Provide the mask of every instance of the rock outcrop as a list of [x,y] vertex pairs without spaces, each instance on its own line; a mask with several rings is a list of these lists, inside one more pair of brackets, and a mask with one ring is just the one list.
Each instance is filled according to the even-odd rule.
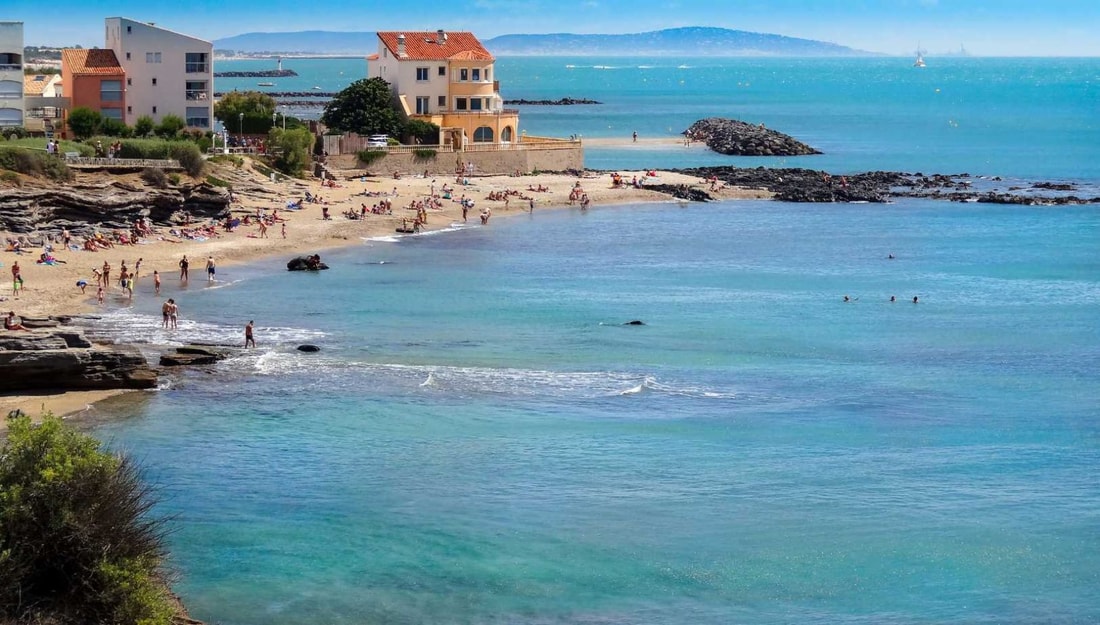
[[22,392],[32,390],[51,390],[58,391],[81,390],[145,389],[155,387],[158,373],[151,368],[139,350],[131,346],[94,346],[79,330],[38,330],[34,331],[0,331],[0,392]]
[[155,223],[169,224],[177,213],[183,212],[197,218],[223,218],[228,214],[229,196],[225,190],[208,184],[188,185],[165,189],[139,187],[117,182],[113,182],[100,186],[61,186],[49,188],[25,188],[7,189],[0,197],[0,229],[18,233],[54,233],[66,228],[76,236],[88,235],[84,230],[92,224],[107,228],[126,228],[139,217],[146,217]]
[[731,155],[760,156],[791,156],[820,154],[821,152],[783,133],[768,129],[762,125],[755,125],[732,119],[718,118],[708,118],[695,122],[684,134],[693,140],[701,140],[711,149],[722,154]]
[[221,349],[205,346],[190,345],[176,348],[175,353],[167,353],[160,356],[159,362],[160,366],[185,366],[213,364],[228,357],[229,351],[225,349]]
[[324,270],[329,268],[326,264],[320,261],[319,255],[314,255],[305,257],[296,257],[287,263],[287,267],[288,271],[313,271]]

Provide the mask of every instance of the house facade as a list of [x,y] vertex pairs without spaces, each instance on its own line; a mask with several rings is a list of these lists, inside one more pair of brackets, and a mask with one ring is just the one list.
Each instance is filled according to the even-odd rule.
[[158,124],[166,114],[176,115],[184,119],[188,127],[209,130],[213,122],[213,43],[162,28],[152,24],[119,17],[105,19],[105,34],[106,48],[113,52],[125,73],[126,118],[134,120],[143,115],[149,115]]
[[127,113],[127,105],[126,74],[112,50],[108,49],[62,49],[62,69],[61,88],[71,108],[86,107],[100,112],[103,117],[129,124],[132,120]]
[[31,132],[44,134],[52,137],[55,129],[59,129],[63,117],[63,113],[69,106],[69,100],[63,97],[64,92],[61,74],[24,75],[24,127]]
[[24,39],[23,30],[23,22],[0,21],[0,128],[22,126],[24,122],[23,73]]
[[506,144],[518,141],[519,110],[504,108],[494,70],[494,58],[471,32],[433,32],[378,32],[379,46],[377,55],[371,57],[371,77],[379,77],[389,82],[407,116],[437,124],[441,129],[440,144],[462,149],[471,143],[482,144]]

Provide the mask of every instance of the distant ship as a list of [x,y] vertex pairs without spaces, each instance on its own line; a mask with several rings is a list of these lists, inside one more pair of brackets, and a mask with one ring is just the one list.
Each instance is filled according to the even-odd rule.
[[922,68],[927,66],[923,58],[922,51],[919,44],[916,53],[916,57],[915,61],[913,65],[915,67],[920,67]]
[[274,86],[275,83],[271,82],[260,82],[256,85],[263,87],[269,87]]

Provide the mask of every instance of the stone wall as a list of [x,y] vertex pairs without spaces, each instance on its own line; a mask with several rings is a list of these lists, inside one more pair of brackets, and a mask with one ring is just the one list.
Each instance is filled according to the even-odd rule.
[[[584,166],[584,153],[580,143],[566,147],[544,149],[532,148],[511,150],[489,151],[441,152],[431,159],[420,159],[411,153],[390,153],[378,159],[365,169],[376,174],[392,174],[395,170],[404,173],[420,173],[427,170],[430,175],[454,175],[458,167],[467,163],[473,163],[473,175],[510,174],[518,170],[523,173],[538,171],[551,171],[582,170]],[[330,170],[363,170],[355,155],[328,156],[326,163]]]

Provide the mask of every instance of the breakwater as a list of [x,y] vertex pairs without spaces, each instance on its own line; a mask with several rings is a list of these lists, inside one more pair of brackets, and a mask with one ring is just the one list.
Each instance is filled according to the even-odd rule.
[[286,69],[284,70],[241,71],[214,72],[214,78],[246,78],[250,77],[263,78],[272,78],[295,77],[299,74],[293,70]]

